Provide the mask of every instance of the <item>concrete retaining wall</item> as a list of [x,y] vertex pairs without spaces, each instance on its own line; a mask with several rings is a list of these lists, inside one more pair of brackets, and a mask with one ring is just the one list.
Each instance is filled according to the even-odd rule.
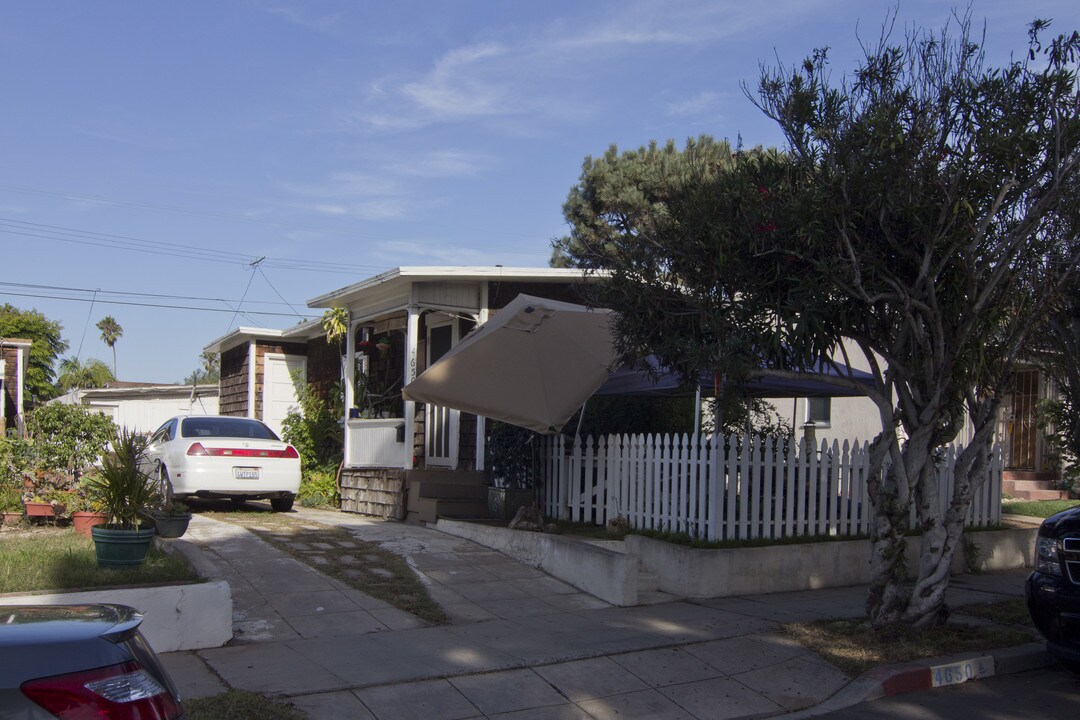
[[[651,539],[640,535],[628,535],[625,541],[599,544],[550,534],[512,530],[502,527],[442,519],[434,527],[443,532],[471,540],[545,571],[578,588],[615,605],[626,606],[638,604],[638,570],[656,576],[659,590],[678,597],[701,598],[750,595],[866,584],[870,579],[871,541],[853,540],[728,549],[695,549]],[[990,571],[1032,566],[1037,528],[971,532],[967,534],[976,551],[978,571]],[[919,537],[910,537],[905,560],[912,571],[918,567]],[[952,569],[954,574],[968,571],[964,551],[955,554]]]
[[159,653],[217,647],[222,646],[232,638],[232,597],[228,583],[224,581],[146,587],[116,588],[76,592],[40,594],[19,593],[0,596],[0,605],[40,604],[45,605],[107,603],[131,606],[144,614],[144,621],[139,628],[155,651]]
[[[864,584],[870,581],[871,544],[869,540],[856,540],[716,550],[688,548],[636,535],[626,537],[627,553],[639,557],[641,568],[657,576],[660,590],[681,597],[702,598],[760,594]],[[989,571],[1031,566],[1037,528],[967,533],[977,550],[979,570]],[[906,554],[907,566],[914,571],[918,565],[919,538],[910,538]],[[961,551],[954,556],[952,570],[954,574],[967,571],[965,554]]]
[[507,528],[443,519],[439,519],[435,526],[438,531],[467,539],[497,550],[521,562],[540,569],[577,588],[615,605],[624,606],[636,605],[638,601],[638,559],[615,550],[550,534],[512,530]]

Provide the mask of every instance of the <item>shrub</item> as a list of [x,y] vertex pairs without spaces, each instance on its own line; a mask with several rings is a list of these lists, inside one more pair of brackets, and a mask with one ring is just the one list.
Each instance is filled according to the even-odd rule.
[[333,407],[317,394],[312,386],[299,383],[299,376],[294,376],[294,384],[298,389],[298,401],[302,412],[290,412],[282,423],[282,438],[297,449],[305,475],[337,468],[342,456],[342,430],[339,421],[341,417],[340,408]]
[[339,507],[339,496],[336,481],[336,471],[317,470],[306,473],[298,492],[298,500],[303,507]]
[[54,403],[37,407],[29,416],[27,425],[32,441],[32,451],[37,468],[49,470],[66,470],[68,474],[76,475],[99,458],[106,450],[110,442],[117,435],[117,428],[112,419],[99,412],[88,410],[85,406]]

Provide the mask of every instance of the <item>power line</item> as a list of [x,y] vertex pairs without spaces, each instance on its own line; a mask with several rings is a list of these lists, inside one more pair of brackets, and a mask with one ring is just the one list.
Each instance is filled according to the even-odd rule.
[[[89,293],[109,296],[113,295],[120,296],[181,300],[206,301],[228,303],[236,303],[240,301],[225,298],[204,296],[192,296],[97,289],[24,283],[20,283],[0,281],[0,287],[10,287],[26,289]],[[284,304],[293,309],[292,305],[286,301],[282,303],[271,301],[254,301],[247,301],[252,304],[273,305],[279,305]]]
[[[238,311],[232,308],[197,307],[159,303],[153,303],[113,300],[105,300],[98,298],[94,302],[101,304],[172,309],[179,310],[213,312],[222,313]],[[90,298],[79,298],[67,296],[5,291],[0,295],[69,301],[76,302],[91,302]],[[248,310],[240,314],[281,317],[296,317],[293,313]],[[304,320],[313,319],[318,316],[305,316]]]

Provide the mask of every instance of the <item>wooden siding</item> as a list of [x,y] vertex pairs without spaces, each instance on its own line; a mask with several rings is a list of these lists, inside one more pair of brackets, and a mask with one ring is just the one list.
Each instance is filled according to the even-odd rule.
[[241,416],[247,416],[248,408],[248,344],[244,344],[221,353],[220,362],[219,401],[219,411],[222,415]]
[[4,417],[0,418],[0,426],[7,427],[13,427],[18,408],[18,359],[19,348],[10,346],[0,346],[0,356],[5,362],[2,390],[5,396],[4,403]]
[[386,519],[404,520],[405,516],[406,502],[405,471],[401,469],[379,468],[356,469],[344,469],[341,476],[341,510]]
[[307,364],[307,381],[317,396],[329,405],[332,405],[332,398],[341,379],[341,354],[336,346],[330,345],[323,336],[308,341],[306,346]]

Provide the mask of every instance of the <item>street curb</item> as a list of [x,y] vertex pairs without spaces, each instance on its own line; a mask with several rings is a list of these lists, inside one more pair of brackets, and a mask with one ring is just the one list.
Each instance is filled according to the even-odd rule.
[[784,715],[773,717],[785,720],[798,720],[816,717],[874,699],[934,688],[934,670],[966,662],[981,663],[983,670],[973,679],[1017,673],[1049,666],[1054,663],[1042,642],[1033,642],[1023,645],[995,650],[983,654],[970,653],[875,668],[855,679],[827,700],[811,708]]

